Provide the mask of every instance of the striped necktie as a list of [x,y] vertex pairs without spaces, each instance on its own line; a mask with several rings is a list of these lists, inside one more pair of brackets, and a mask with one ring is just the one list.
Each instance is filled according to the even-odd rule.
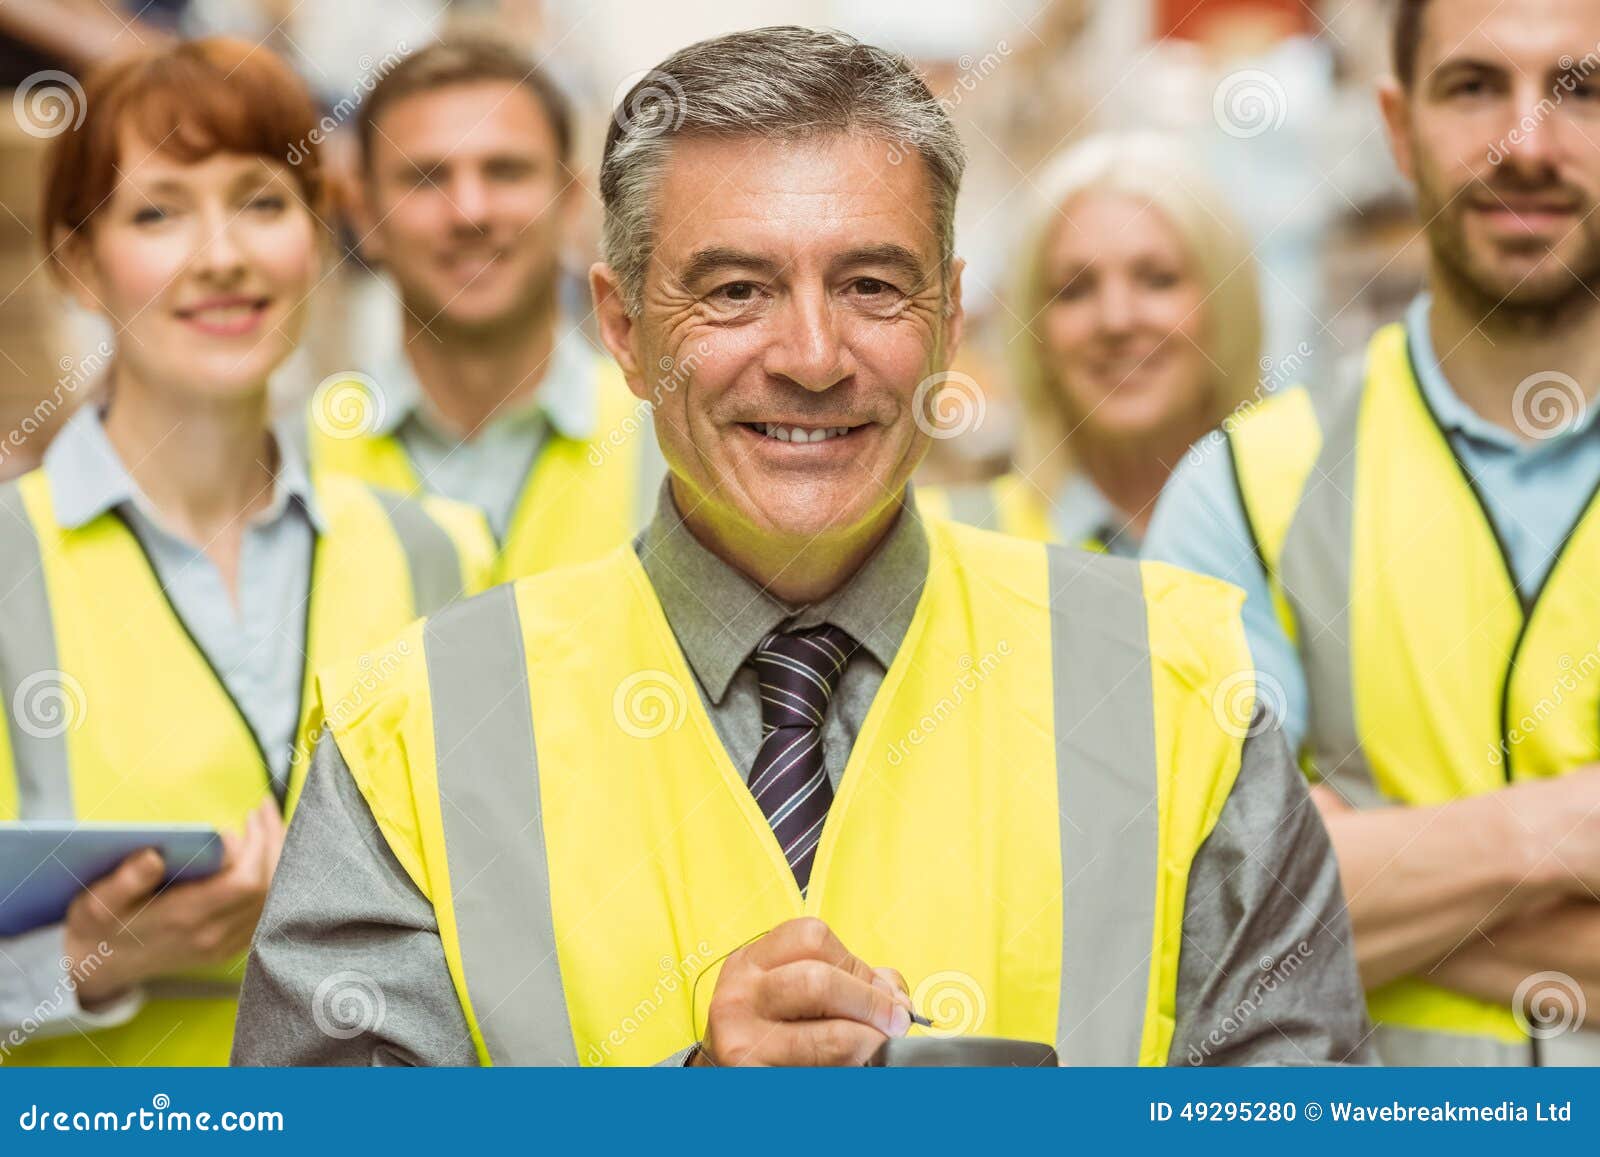
[[769,822],[800,887],[804,894],[833,793],[825,765],[821,733],[828,706],[840,675],[858,645],[847,633],[828,624],[810,630],[770,634],[756,647],[751,660],[759,680],[764,736],[749,779],[749,788]]

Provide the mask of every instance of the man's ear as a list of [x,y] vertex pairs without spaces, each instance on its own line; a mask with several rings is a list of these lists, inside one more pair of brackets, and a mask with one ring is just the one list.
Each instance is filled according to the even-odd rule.
[[599,333],[607,348],[622,370],[630,390],[642,400],[648,400],[648,387],[634,346],[637,330],[634,320],[627,312],[618,275],[607,263],[597,262],[590,267],[589,276]]
[[1377,90],[1378,101],[1393,159],[1401,174],[1409,181],[1415,182],[1413,137],[1410,121],[1410,104],[1408,94],[1397,78],[1390,76],[1380,81]]
[[83,228],[75,232],[58,229],[52,234],[51,251],[55,259],[52,264],[57,281],[82,309],[92,313],[104,314],[102,281],[94,261],[88,236]]
[[964,335],[965,314],[962,298],[962,276],[965,266],[964,260],[957,258],[952,261],[950,275],[945,297],[944,340],[944,355],[946,368],[954,361]]

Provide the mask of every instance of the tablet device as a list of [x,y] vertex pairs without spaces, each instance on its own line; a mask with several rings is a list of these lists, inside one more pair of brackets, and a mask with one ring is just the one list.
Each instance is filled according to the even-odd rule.
[[0,823],[0,936],[12,936],[63,920],[69,904],[84,887],[115,869],[130,853],[152,847],[162,854],[167,874],[162,886],[207,877],[221,868],[223,843],[215,829],[205,825],[177,824],[163,825],[35,821]]

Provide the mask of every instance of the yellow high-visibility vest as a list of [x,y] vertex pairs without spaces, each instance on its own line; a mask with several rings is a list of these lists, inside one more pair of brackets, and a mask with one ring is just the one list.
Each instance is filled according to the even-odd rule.
[[[1039,542],[1058,542],[1059,537],[1052,523],[1049,510],[1036,487],[1014,472],[984,482],[952,486],[919,486],[915,488],[916,502],[924,517],[946,519]],[[1106,544],[1091,536],[1076,544],[1082,549],[1103,553]]]
[[[721,956],[791,917],[819,916],[863,959],[897,967],[943,1029],[1053,1043],[1068,1063],[1162,1064],[1171,1048],[1188,870],[1225,804],[1240,765],[1243,730],[1223,727],[1215,702],[1231,686],[1247,708],[1255,693],[1235,588],[1179,571],[930,522],[928,577],[911,625],[850,752],[804,897],[747,785],[723,748],[645,570],[627,546],[594,563],[502,586],[405,631],[405,664],[354,713],[334,722],[333,735],[397,860],[434,907],[451,975],[482,1062],[508,1064],[652,1064],[699,1039]],[[347,662],[319,675],[324,700],[345,700],[361,666]]]
[[[1360,384],[1315,398],[1300,388],[1275,396],[1231,425],[1230,446],[1247,517],[1285,629],[1297,643],[1308,680],[1310,712],[1305,756],[1320,776],[1356,806],[1433,805],[1496,791],[1513,782],[1560,775],[1600,759],[1600,622],[1594,593],[1600,589],[1600,518],[1591,502],[1531,605],[1524,607],[1491,521],[1418,385],[1403,327],[1391,324],[1372,338]],[[1526,1064],[1538,1059],[1600,1060],[1600,1034],[1584,1033],[1531,1043],[1511,1010],[1410,976],[1368,993],[1380,1051],[1388,1063]]]
[[[0,726],[0,818],[165,823],[196,822],[234,830],[272,791],[270,764],[246,718],[171,606],[135,534],[114,511],[72,530],[57,523],[48,475],[39,469],[0,488],[0,647],[0,683],[10,727]],[[351,479],[317,476],[313,489],[326,526],[314,545],[307,611],[306,671],[285,811],[299,794],[314,740],[327,723],[308,674],[324,664],[374,648],[414,619],[489,584],[493,544],[478,512],[436,498],[419,501],[377,492]],[[9,1062],[36,1065],[221,1065],[229,1058],[243,957],[224,966],[150,982],[145,1006],[124,1026],[29,1043],[10,1051]],[[399,656],[376,653],[347,690],[357,698],[379,682]],[[326,705],[334,714],[354,709],[350,701]]]
[[[599,424],[588,440],[569,438],[552,428],[524,483],[496,562],[495,581],[505,581],[596,558],[632,537],[652,513],[661,474],[652,465],[654,438],[650,409],[629,391],[620,371],[609,358],[594,358]],[[314,468],[345,474],[403,494],[417,494],[426,488],[397,435],[355,433],[349,437],[314,416],[307,423],[309,457]]]

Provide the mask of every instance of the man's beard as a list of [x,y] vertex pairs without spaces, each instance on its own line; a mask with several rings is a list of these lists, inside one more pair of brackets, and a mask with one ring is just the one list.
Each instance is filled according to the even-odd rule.
[[[1419,172],[1416,195],[1437,278],[1472,315],[1487,325],[1524,330],[1557,328],[1574,315],[1585,313],[1600,303],[1600,219],[1594,216],[1587,197],[1553,177],[1549,181],[1527,182],[1501,176],[1457,189],[1446,198]],[[1499,268],[1492,257],[1487,259],[1467,241],[1465,218],[1474,197],[1562,194],[1580,207],[1573,233],[1582,244],[1570,258],[1561,258],[1554,247],[1545,248],[1539,269],[1518,272]]]

